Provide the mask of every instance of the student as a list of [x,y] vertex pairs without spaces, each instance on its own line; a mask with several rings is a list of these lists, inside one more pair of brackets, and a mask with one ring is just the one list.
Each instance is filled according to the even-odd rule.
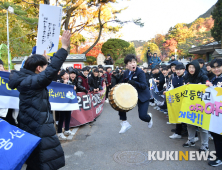
[[[175,76],[172,80],[171,85],[172,83],[171,89],[168,90],[172,90],[173,89],[184,85],[184,84],[185,68],[183,64],[181,63],[179,64],[177,64],[175,68],[177,76]],[[182,124],[176,124],[176,129],[174,134],[170,136],[169,137],[169,138],[174,139],[182,138],[181,131],[182,133]]]
[[203,59],[197,59],[198,63],[199,61],[200,69],[206,74],[207,74],[207,70],[205,66],[205,63]]
[[[73,69],[69,71],[69,81],[70,79],[72,86],[73,84],[75,88],[77,85],[78,80],[77,79],[77,74],[76,70]],[[75,89],[76,91],[76,88]]]
[[98,91],[103,90],[103,87],[102,89],[100,78],[98,77],[99,71],[97,68],[95,69],[94,69],[92,74],[91,77],[88,78],[88,82],[90,91],[95,92],[100,92]]
[[156,68],[155,66],[154,71],[155,72],[154,77],[157,79],[153,80],[157,83],[158,90],[161,91],[163,90],[163,86],[165,83],[165,79],[162,73],[157,66]]
[[9,78],[9,87],[12,89],[18,88],[16,89],[20,92],[19,99],[19,107],[18,124],[19,128],[25,131],[41,138],[41,141],[34,151],[32,152],[30,156],[26,162],[27,166],[27,169],[32,169],[45,170],[51,169],[55,170],[60,168],[65,165],[65,159],[63,150],[56,134],[56,129],[55,131],[53,116],[51,112],[51,107],[50,105],[48,91],[46,87],[51,83],[54,77],[58,72],[62,65],[68,55],[67,50],[70,44],[70,39],[71,35],[69,31],[64,31],[61,41],[62,41],[62,47],[55,55],[52,59],[51,63],[47,66],[48,63],[46,59],[46,52],[44,52],[44,56],[35,54],[29,57],[25,62],[25,66],[18,71],[12,71],[12,72]]
[[89,90],[88,79],[89,69],[88,67],[84,67],[82,70],[82,73],[81,71],[78,77],[77,87],[77,91],[79,92],[85,92],[87,95]]
[[209,62],[206,66],[207,71],[207,75],[210,81],[215,77],[215,75],[212,71],[210,64]]
[[102,88],[106,83],[105,82],[105,81],[102,69],[100,72],[99,70],[99,76]]
[[[186,66],[187,72],[188,72],[184,77],[185,84],[206,84],[206,82],[208,79],[208,78],[204,71],[200,69],[200,66],[197,60],[194,60]],[[187,124],[188,136],[188,140],[184,145],[183,143],[183,147],[186,147],[195,146],[195,136],[197,127],[196,126]],[[200,129],[201,141],[201,146],[199,150],[200,152],[203,151],[207,151],[209,150],[208,145],[208,131],[201,128],[198,129]]]
[[111,71],[111,67],[107,67],[107,70],[105,75],[107,79],[107,84],[108,82],[106,92],[106,103],[109,103],[108,96],[109,91],[111,87],[111,75],[112,77]]
[[[137,59],[135,55],[131,54],[129,54],[124,58],[124,62],[127,66],[128,70],[124,72],[123,80],[125,80],[123,82],[131,84],[133,86],[134,86],[138,93],[138,106],[139,118],[143,121],[148,123],[148,127],[151,128],[153,124],[152,115],[153,114],[149,113],[147,115],[150,97],[150,92],[147,83],[146,84],[145,74],[141,69],[137,67]],[[127,120],[126,112],[119,112],[120,120],[122,120],[121,126],[122,126],[120,131],[118,132],[121,133],[125,133],[129,128],[130,130],[131,126]]]
[[[210,64],[211,68],[212,68],[212,72],[217,76],[210,81],[212,82],[206,82],[206,85],[209,86],[216,86],[221,87],[222,77],[222,59],[213,59]],[[215,146],[216,154],[217,159],[214,161],[210,161],[207,163],[211,166],[215,167],[221,165],[222,165],[222,135],[212,132],[211,131],[211,136],[212,134],[214,142]]]
[[[74,133],[72,133],[69,129],[70,122],[71,118],[71,111],[59,111],[59,115],[58,130],[58,134],[57,134],[59,138],[59,140],[67,140],[67,137],[65,136],[64,135],[70,136],[68,135],[74,135]],[[69,75],[67,71],[63,70],[60,73],[61,80],[60,82],[64,84],[72,85],[72,83],[69,79]],[[62,129],[64,120],[65,120],[65,129],[64,134],[62,133]],[[75,90],[75,85],[74,88]]]

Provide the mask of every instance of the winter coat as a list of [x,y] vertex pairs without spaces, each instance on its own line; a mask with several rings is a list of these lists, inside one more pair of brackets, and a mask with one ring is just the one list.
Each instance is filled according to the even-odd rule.
[[91,77],[88,78],[88,82],[90,91],[95,91],[93,90],[99,88],[99,90],[103,90],[102,86],[101,85],[101,79],[99,77],[95,77],[92,73]]
[[161,61],[159,57],[153,57],[155,56],[151,57],[150,62],[152,65],[151,64],[152,70],[157,64],[158,66],[161,62]]
[[108,84],[112,83],[111,82],[111,78],[112,74],[107,72],[106,71],[105,77],[106,75]]
[[[184,76],[184,80],[187,85],[188,81],[190,84],[197,84],[202,83],[200,84],[205,84],[207,80],[209,80],[206,74],[204,74],[206,73],[201,70],[203,69],[200,69],[199,62],[196,60],[193,61],[188,64],[187,63],[186,69],[188,73]],[[189,65],[193,65],[195,67],[195,71],[194,75],[191,75],[188,70]]]
[[113,65],[113,60],[110,56],[110,59],[108,60],[105,59],[104,62],[106,65]]
[[32,153],[26,162],[29,168],[35,170],[55,170],[60,168],[64,166],[65,162],[64,153],[59,140],[56,134],[56,129],[55,131],[53,116],[51,112],[51,107],[49,102],[49,98],[48,91],[46,87],[51,83],[54,77],[55,77],[66,58],[68,54],[67,51],[62,48],[56,53],[51,62],[44,71],[38,74],[24,68],[21,68],[20,71],[13,71],[9,78],[9,87],[12,89],[18,88],[16,89],[20,92],[19,99],[20,99],[19,106],[18,125],[21,129],[25,131],[41,138],[41,142]]
[[212,72],[207,72],[207,75],[210,81],[215,77],[215,74]]
[[147,58],[147,62],[149,66],[150,64],[151,56],[149,56],[150,51],[149,53],[147,50],[146,56]]
[[165,83],[165,79],[163,74],[159,71],[159,73],[155,74],[154,73],[154,78],[157,78],[155,79],[160,81],[157,83],[158,90],[161,91],[163,90],[163,86]]
[[77,86],[77,81],[78,83],[77,78],[77,76],[73,81],[71,78],[69,79],[72,85]]
[[170,60],[168,63],[170,64],[174,62],[178,62],[178,60],[177,60],[173,59],[175,60]]
[[77,91],[79,92],[83,92],[88,93],[89,87],[88,82],[88,78],[84,76],[85,75],[81,72],[78,77],[77,87]]

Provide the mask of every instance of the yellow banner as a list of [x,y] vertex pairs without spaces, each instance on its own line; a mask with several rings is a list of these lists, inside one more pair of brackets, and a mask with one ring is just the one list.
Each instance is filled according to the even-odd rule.
[[191,85],[185,85],[166,92],[166,98],[169,117],[169,123],[179,123],[181,122],[194,125],[213,132],[220,134],[222,134],[222,125],[221,127],[222,121],[222,87],[208,87],[205,85],[189,84]]

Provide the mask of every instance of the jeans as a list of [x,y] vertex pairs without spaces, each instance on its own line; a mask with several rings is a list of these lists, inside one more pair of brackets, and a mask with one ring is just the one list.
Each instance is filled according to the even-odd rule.
[[71,116],[71,111],[60,111],[59,121],[58,126],[58,133],[62,133],[62,129],[64,120],[65,118],[65,131],[68,131],[69,129],[70,122]]
[[111,86],[107,86],[109,87],[106,87],[106,99],[108,99],[108,96]]
[[[208,131],[201,128],[199,128],[200,132],[201,141],[202,147],[208,147],[208,142],[209,140],[208,135]],[[187,124],[188,135],[188,139],[192,142],[194,142],[194,140],[196,132],[197,127],[196,126]]]
[[[147,111],[148,113],[149,100],[145,102],[140,102],[138,99],[138,109],[139,117],[142,121],[146,122],[150,122],[151,118],[148,114]],[[120,120],[127,120],[126,112],[119,112]]]

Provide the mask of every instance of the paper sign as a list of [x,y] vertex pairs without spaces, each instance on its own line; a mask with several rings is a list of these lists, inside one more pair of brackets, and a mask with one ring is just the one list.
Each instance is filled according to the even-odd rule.
[[59,39],[61,23],[62,11],[62,7],[53,6],[42,4],[40,4],[40,8],[38,26],[37,45],[36,54],[43,54],[45,49],[46,51],[46,53],[50,53],[55,52],[58,50]]

